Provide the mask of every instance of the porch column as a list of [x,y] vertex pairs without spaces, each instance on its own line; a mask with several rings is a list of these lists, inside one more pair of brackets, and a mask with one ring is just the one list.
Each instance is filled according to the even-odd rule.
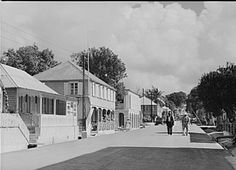
[[89,137],[91,130],[91,125],[92,127],[91,123],[91,119],[94,108],[93,109],[90,105],[89,110],[90,108],[89,113],[86,119],[86,128],[87,134]]
[[42,100],[42,96],[40,94],[39,98],[39,102],[40,106],[39,113],[42,114],[42,108],[43,104],[42,106],[43,101]]
[[[54,115],[56,115],[56,99],[53,99],[54,105]],[[67,107],[67,106],[66,105],[66,107]]]

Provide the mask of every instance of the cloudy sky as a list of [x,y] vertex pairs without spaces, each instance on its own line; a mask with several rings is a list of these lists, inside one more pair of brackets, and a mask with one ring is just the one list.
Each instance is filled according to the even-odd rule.
[[2,20],[1,31],[1,42],[2,51],[12,48],[16,48],[26,45],[31,45],[35,42],[41,49],[48,48],[52,50],[56,56],[56,60],[61,61],[70,60],[69,56],[74,52],[78,52],[89,47],[99,47],[104,46],[109,48],[120,57],[126,65],[128,76],[125,80],[126,86],[134,90],[141,88],[151,88],[153,84],[166,94],[178,91],[183,91],[187,93],[198,83],[202,74],[216,69],[220,66],[224,66],[227,61],[236,63],[236,2],[170,2],[166,3],[158,2],[132,2],[128,3],[122,2],[57,2],[46,3],[42,2],[20,3],[6,2],[1,4],[1,16]]

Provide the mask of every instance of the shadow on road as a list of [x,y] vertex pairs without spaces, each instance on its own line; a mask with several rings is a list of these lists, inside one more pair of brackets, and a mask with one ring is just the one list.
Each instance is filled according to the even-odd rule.
[[198,133],[190,133],[190,141],[196,143],[216,143],[211,137],[206,134]]
[[172,169],[179,170],[207,170],[211,169],[218,170],[233,170],[233,167],[231,165],[224,157],[229,154],[223,150],[208,149],[184,148],[161,148],[139,147],[109,147],[99,151],[81,156],[59,163],[39,169],[42,170],[93,170],[147,170],[152,169],[159,170],[168,170]]

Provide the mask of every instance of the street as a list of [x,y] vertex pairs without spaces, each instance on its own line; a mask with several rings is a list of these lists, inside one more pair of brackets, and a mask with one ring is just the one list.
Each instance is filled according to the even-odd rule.
[[[52,169],[66,169],[70,170],[75,169],[102,169],[120,169],[124,170],[137,169],[176,169],[180,170],[189,169],[203,170],[216,169],[233,170],[233,167],[226,158],[232,156],[218,144],[211,141],[209,137],[198,126],[194,125],[190,126],[190,136],[182,136],[181,131],[181,125],[179,122],[175,122],[172,136],[166,134],[166,126],[162,125],[156,126],[150,126],[143,129],[139,129],[127,132],[119,132],[114,134],[97,136],[70,142],[44,146],[33,149],[2,154],[2,170],[40,169],[39,168],[47,170]],[[15,163],[11,163],[13,159]]]

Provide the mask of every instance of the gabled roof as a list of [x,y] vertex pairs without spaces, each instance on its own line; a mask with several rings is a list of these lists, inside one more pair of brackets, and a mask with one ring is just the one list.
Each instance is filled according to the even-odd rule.
[[4,87],[7,88],[20,88],[34,90],[48,93],[55,94],[59,94],[47,86],[42,83],[38,80],[24,71],[21,70],[7,65],[1,64],[0,65],[1,73],[0,77]]
[[[148,98],[144,96],[140,98],[141,104],[142,105],[151,105],[151,100]],[[152,101],[152,105],[158,105],[153,101]]]
[[[67,61],[47,70],[36,75],[34,77],[41,81],[61,81],[82,80],[83,78],[83,71],[81,67],[74,63],[70,61]],[[90,80],[108,87],[115,90],[114,88],[103,81],[91,73],[89,71],[89,76]],[[88,79],[88,71],[85,70],[85,79]]]
[[125,89],[125,90],[130,92],[140,97],[140,95],[132,90],[130,89]]

